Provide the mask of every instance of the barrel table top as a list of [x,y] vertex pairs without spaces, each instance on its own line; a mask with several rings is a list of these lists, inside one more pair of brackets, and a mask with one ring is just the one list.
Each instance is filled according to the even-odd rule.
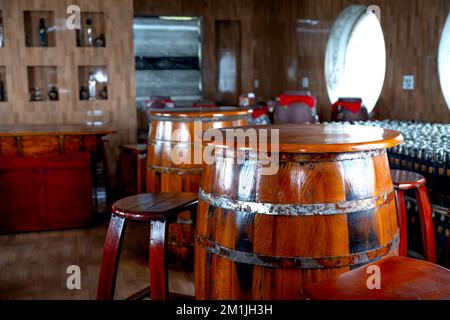
[[237,146],[236,139],[231,140],[232,145],[227,145],[227,139],[225,139],[226,130],[240,129],[244,130],[251,129],[258,131],[262,129],[268,129],[267,138],[267,151],[271,151],[271,129],[279,129],[279,138],[278,149],[280,153],[333,153],[365,151],[389,148],[399,144],[404,140],[401,133],[396,131],[375,127],[341,124],[286,124],[282,125],[258,125],[219,129],[224,135],[221,142],[215,141],[204,141],[204,145],[212,145],[218,148],[232,148],[241,147],[247,150],[258,151],[252,146],[248,145],[248,138],[245,145]]
[[105,135],[117,132],[112,129],[102,126],[90,126],[83,124],[22,124],[18,125],[0,125],[0,137],[21,136],[33,136],[66,135]]
[[195,108],[183,108],[163,109],[151,108],[147,109],[149,116],[157,119],[164,118],[173,120],[177,119],[179,120],[184,118],[192,120],[192,118],[199,118],[199,120],[203,118],[223,118],[227,117],[238,116],[242,117],[251,113],[252,109],[247,108],[231,107],[197,107]]

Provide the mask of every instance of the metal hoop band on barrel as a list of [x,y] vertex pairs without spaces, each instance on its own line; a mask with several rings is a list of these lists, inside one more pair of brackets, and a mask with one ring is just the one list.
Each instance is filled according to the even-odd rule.
[[346,201],[333,203],[311,204],[281,204],[252,202],[239,200],[235,200],[223,197],[213,195],[204,191],[203,189],[199,189],[199,199],[207,203],[212,206],[234,211],[245,212],[249,212],[257,214],[277,215],[286,216],[303,216],[326,215],[346,214],[360,211],[373,209],[388,204],[393,200],[395,195],[393,190],[375,197],[361,200]]
[[164,167],[153,165],[147,165],[148,169],[159,173],[170,174],[181,174],[179,175],[186,174],[201,174],[202,172],[202,168],[186,168],[168,167]]
[[343,256],[317,257],[297,257],[275,256],[264,255],[256,253],[239,251],[228,248],[211,241],[196,233],[197,243],[208,252],[226,259],[235,262],[272,268],[293,269],[325,269],[347,267],[353,267],[358,265],[371,263],[388,254],[394,252],[398,246],[399,242],[399,237],[398,235],[390,242],[384,246],[375,249]]
[[248,113],[243,115],[226,116],[206,117],[187,117],[171,116],[167,116],[149,115],[148,118],[150,120],[164,121],[179,122],[192,122],[196,121],[207,122],[217,122],[230,121],[246,119],[248,117]]

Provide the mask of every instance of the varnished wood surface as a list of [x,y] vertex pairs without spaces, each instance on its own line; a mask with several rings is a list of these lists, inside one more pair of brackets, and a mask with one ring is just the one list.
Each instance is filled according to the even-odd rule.
[[116,132],[116,130],[103,126],[90,126],[82,124],[21,124],[17,125],[0,125],[0,137],[19,136],[41,136],[64,135],[104,135],[111,134]]
[[[220,107],[206,108],[202,107],[194,108],[186,108],[164,109],[148,109],[148,114],[152,116],[169,117],[192,118],[207,118],[218,117],[216,118],[231,116],[243,116],[247,115],[251,113],[251,109],[234,107]],[[185,120],[189,122],[189,119]]]
[[[108,223],[97,226],[81,229],[46,232],[36,232],[7,235],[0,235],[0,264],[2,268],[0,275],[0,299],[5,300],[22,299],[43,300],[92,300],[96,298],[96,294],[102,254]],[[148,250],[149,228],[147,224],[137,223],[129,223],[127,227],[116,284],[116,299],[124,299],[135,292],[148,286],[149,273],[148,262]],[[194,295],[193,273],[169,268],[169,291],[187,295]],[[81,270],[81,290],[67,290],[66,279],[71,275],[66,273],[67,267],[74,264],[79,266]]]
[[409,171],[401,170],[391,170],[391,174],[394,186],[398,189],[403,190],[408,190],[417,188],[426,183],[425,177],[417,173]]
[[[278,173],[271,175],[261,175],[261,160],[247,159],[242,163],[236,163],[230,154],[219,155],[213,164],[204,164],[202,177],[201,188],[210,197],[204,197],[200,194],[196,229],[195,266],[196,295],[197,299],[298,299],[303,298],[302,286],[330,278],[358,266],[357,262],[345,263],[352,260],[351,256],[367,254],[371,258],[398,254],[398,227],[395,201],[387,156],[383,151],[376,152],[346,153],[354,158],[338,158],[344,154],[335,152],[328,154],[293,153],[293,149],[281,152]],[[288,211],[294,206],[314,208],[308,214]],[[364,201],[380,197],[386,199],[381,202],[375,201],[368,207]],[[333,205],[332,213],[326,213],[322,208],[329,203]],[[295,135],[296,144],[304,140],[302,136]],[[322,135],[324,149],[329,136]],[[317,145],[318,152],[323,152],[317,140],[311,138]],[[339,212],[338,208],[346,208],[350,211]],[[359,263],[366,264],[368,260],[360,259]],[[395,133],[391,141],[397,142]],[[280,145],[287,143],[281,138]],[[343,150],[355,151],[349,147]],[[380,248],[387,249],[376,252]],[[361,201],[362,205],[355,206]]]
[[309,298],[315,300],[450,300],[450,270],[434,264],[425,261],[397,256],[399,257],[388,257],[372,264],[380,267],[381,284],[381,288],[370,290],[367,286],[368,277],[367,268],[363,267],[349,272],[332,279],[316,284],[311,285],[305,288],[306,293]]
[[[149,129],[147,159],[147,192],[190,192],[197,193],[199,189],[203,164],[194,162],[194,144],[196,140],[196,135],[207,129],[247,125],[248,121],[248,116],[251,110],[232,107],[223,107],[221,108],[193,108],[160,110],[162,109],[149,110],[150,116],[157,117],[150,121]],[[169,249],[171,259],[185,266],[191,266],[194,248],[193,231],[190,212],[183,212],[178,215],[181,223],[169,225]],[[173,163],[172,153],[175,149],[184,154],[191,154],[190,163]],[[195,130],[200,120],[200,126]]]
[[[203,141],[207,145],[213,145],[219,148],[236,148],[237,140],[232,140],[232,145],[227,145],[227,140],[225,135],[228,129],[233,129],[252,130],[255,134],[261,130],[267,130],[267,145],[262,146],[269,152],[271,149],[272,130],[278,130],[279,134],[279,141],[272,142],[277,145],[280,153],[320,153],[365,151],[369,150],[389,148],[399,144],[403,141],[402,135],[396,131],[372,127],[350,125],[330,124],[303,124],[299,125],[288,124],[282,125],[248,126],[237,128],[232,128],[220,129],[224,133],[222,141],[217,141],[213,142]],[[254,151],[259,150],[260,146],[251,146],[246,139],[245,149]]]
[[151,220],[151,216],[169,217],[175,213],[186,210],[197,203],[198,195],[195,193],[180,193],[163,192],[159,193],[146,193],[124,198],[114,203],[112,209],[115,214],[126,217],[127,218],[139,220]]

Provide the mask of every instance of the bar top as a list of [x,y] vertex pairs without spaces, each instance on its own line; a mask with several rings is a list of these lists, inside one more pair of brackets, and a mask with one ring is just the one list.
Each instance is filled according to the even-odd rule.
[[102,126],[90,126],[83,124],[21,124],[19,125],[0,125],[0,137],[15,136],[30,136],[53,135],[105,135],[117,132],[112,129]]

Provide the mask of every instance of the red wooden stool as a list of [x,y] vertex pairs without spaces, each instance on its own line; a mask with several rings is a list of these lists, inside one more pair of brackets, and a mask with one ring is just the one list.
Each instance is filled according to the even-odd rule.
[[368,278],[373,275],[373,271],[368,272],[369,265],[358,268],[340,275],[332,279],[304,287],[305,297],[312,300],[446,300],[450,299],[450,271],[440,266],[421,260],[398,256],[382,259],[372,264],[380,267],[380,289],[368,289]]
[[[145,292],[150,291],[149,295],[152,300],[165,300],[169,298],[168,283],[167,246],[168,229],[168,225],[177,220],[177,213],[188,210],[194,213],[196,211],[198,194],[192,193],[147,193],[124,198],[113,204],[112,209],[112,214],[105,242],[97,292],[97,300],[112,300],[114,296],[115,284],[122,242],[127,221],[131,220],[145,222],[150,222],[149,266],[150,268],[150,288],[144,289]],[[137,295],[142,298],[142,291]],[[193,213],[191,217],[196,217]]]
[[146,160],[147,146],[144,144],[129,144],[125,145],[121,145],[119,150],[121,150],[117,168],[118,185],[120,190],[130,194],[137,194],[145,192],[146,186]]
[[415,193],[417,202],[421,226],[425,258],[428,261],[436,263],[436,257],[435,238],[433,224],[431,207],[426,187],[426,179],[421,175],[413,172],[398,170],[391,170],[391,174],[395,190],[397,208],[400,232],[400,255],[406,256],[407,252],[407,223],[404,191],[413,189]]

